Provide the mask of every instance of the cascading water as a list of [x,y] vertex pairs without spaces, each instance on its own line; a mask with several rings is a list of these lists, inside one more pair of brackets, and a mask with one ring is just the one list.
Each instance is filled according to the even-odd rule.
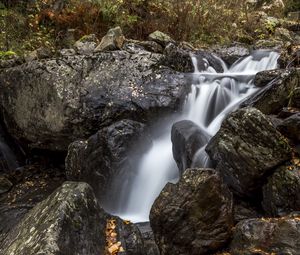
[[[195,68],[193,83],[185,104],[183,112],[175,121],[184,120],[191,120],[200,126],[206,133],[209,140],[219,129],[222,121],[227,114],[234,110],[250,95],[257,91],[253,84],[253,78],[257,72],[276,68],[279,55],[275,52],[265,51],[257,51],[252,54],[238,61],[228,69],[222,60],[219,60],[223,66],[224,72],[219,74],[210,66],[203,72],[198,71],[197,66],[197,59],[192,57]],[[179,175],[178,170],[172,155],[172,145],[170,135],[174,118],[165,127],[165,132],[155,139],[151,148],[140,160],[137,166],[137,171],[132,180],[124,181],[128,185],[122,185],[119,189],[120,198],[117,206],[112,213],[116,214],[125,219],[128,219],[134,222],[144,222],[149,220],[149,214],[152,204],[167,182],[177,182]],[[206,144],[195,154],[194,161],[194,165],[205,167],[210,165],[209,158],[205,151]]]

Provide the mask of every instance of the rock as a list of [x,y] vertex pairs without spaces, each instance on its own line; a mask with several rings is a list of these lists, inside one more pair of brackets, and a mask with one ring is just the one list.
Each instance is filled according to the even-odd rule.
[[293,255],[300,254],[300,219],[298,214],[294,216],[284,217],[279,219],[275,218],[250,219],[238,223],[235,229],[233,240],[230,246],[231,248],[230,253],[233,255],[245,255],[268,254],[289,254]]
[[122,48],[122,50],[125,50],[129,52],[134,52],[138,49],[139,50],[143,50],[151,52],[158,53],[162,54],[164,50],[162,46],[159,44],[153,41],[141,41],[130,39],[126,39]]
[[246,202],[235,199],[234,204],[234,221],[236,225],[239,222],[247,219],[258,218],[260,215],[257,211],[253,206]]
[[291,69],[283,73],[278,77],[271,82],[257,93],[252,96],[241,105],[244,106],[250,106],[254,107],[258,109],[265,114],[277,114],[283,107],[287,107],[293,90],[298,87],[300,83],[300,69]]
[[297,113],[293,115],[284,120],[281,124],[278,125],[278,130],[285,136],[289,138],[295,143],[300,143],[300,113]]
[[202,147],[207,144],[209,139],[209,135],[196,124],[193,122],[188,120],[184,120],[175,123],[172,127],[171,136],[172,144],[173,156],[176,162],[180,172],[182,173],[188,168],[192,167],[192,165],[195,153]]
[[68,30],[64,32],[61,37],[59,42],[62,48],[71,49],[75,43],[77,41],[75,40],[76,34],[76,29],[66,29]]
[[26,55],[25,56],[25,61],[28,62],[39,59],[43,59],[51,57],[52,53],[50,49],[45,47],[41,47],[31,52]]
[[12,188],[13,184],[4,176],[0,175],[0,196],[3,193],[7,192]]
[[19,168],[15,174],[7,176],[14,185],[8,192],[0,195],[0,247],[2,247],[2,242],[8,234],[10,230],[14,228],[30,210],[38,203],[45,199],[66,180],[62,170],[49,168],[43,168],[39,165],[29,165],[24,167],[22,173]]
[[125,38],[122,31],[120,27],[119,26],[109,30],[105,36],[102,39],[99,45],[95,48],[94,52],[108,51],[121,49],[125,40]]
[[81,39],[75,42],[74,47],[77,53],[79,54],[86,55],[92,55],[99,42],[95,34],[91,34],[89,35],[83,36]]
[[210,157],[217,162],[217,168],[223,176],[226,182],[238,195],[250,197],[255,195],[255,191],[259,189],[264,181],[264,177],[269,174],[273,168],[283,163],[291,158],[291,148],[283,136],[274,128],[265,115],[255,108],[243,108],[232,113],[224,120],[220,129],[216,135],[209,141],[206,150]]
[[57,53],[62,57],[74,56],[76,55],[76,51],[73,49],[62,49]]
[[[148,247],[145,247],[143,237],[138,227],[134,224],[133,223],[124,221],[118,217],[112,216],[111,217],[112,220],[115,220],[116,224],[116,229],[117,237],[120,241],[123,249],[124,249],[124,252],[121,252],[117,254],[128,255],[153,255],[149,253]],[[99,254],[94,254],[97,255]]]
[[169,66],[175,70],[181,72],[188,72],[190,73],[195,71],[195,68],[191,58],[193,55],[197,60],[197,67],[199,71],[207,70],[208,66],[212,66],[217,72],[224,72],[223,68],[219,61],[213,54],[199,50],[197,51],[190,50],[185,48],[181,48],[176,46],[170,43],[171,44],[167,45],[164,51],[165,58],[164,63],[165,65]]
[[276,37],[286,42],[287,41],[293,42],[293,39],[289,30],[281,27],[277,27],[275,30],[274,34],[275,36]]
[[281,49],[284,45],[284,44],[281,40],[275,39],[270,39],[266,40],[264,39],[260,39],[262,40],[255,41],[254,48],[257,49],[271,49],[276,50]]
[[288,165],[286,166],[282,166],[277,169],[272,176],[268,178],[268,182],[263,188],[263,202],[262,202],[264,210],[271,216],[282,216],[290,213],[294,211],[300,211],[300,167],[296,165]]
[[259,72],[255,75],[255,77],[254,82],[255,86],[260,87],[264,87],[276,78],[279,77],[287,71],[284,69],[275,69],[273,70],[267,70]]
[[293,90],[291,97],[289,106],[293,107],[300,108],[300,86],[298,83],[298,87]]
[[209,169],[190,169],[185,171],[182,177],[177,184],[168,183],[153,204],[150,215],[150,223],[158,246],[162,255],[167,254],[181,255],[188,254],[195,254],[200,255],[209,254],[223,247],[227,242],[231,235],[231,228],[233,227],[232,200],[232,196],[228,188],[222,183],[222,179],[215,170]]
[[282,125],[283,120],[279,118],[275,115],[268,115],[267,117],[272,124],[274,128],[275,126],[276,130],[277,128],[281,123]]
[[[95,193],[98,198],[103,198],[103,195],[116,175],[120,174],[121,171],[127,171],[133,168],[132,164],[146,149],[151,146],[151,140],[145,129],[145,125],[135,121],[127,120],[122,120],[100,130],[94,135],[87,140],[83,141],[74,141],[69,147],[68,154],[66,158],[66,174],[68,180],[84,181],[90,184],[93,188]],[[143,147],[139,146],[143,141]],[[130,158],[128,155],[132,154]]]
[[244,57],[250,54],[250,52],[248,48],[242,44],[234,44],[234,45],[227,47],[222,46],[214,49],[213,48],[213,52],[218,56],[229,66],[230,66],[239,59],[239,58]]
[[14,229],[12,229],[5,239],[0,249],[1,254],[5,255],[9,255],[13,254],[18,255],[26,254],[30,255],[42,253],[47,254],[103,254],[105,245],[106,214],[99,206],[90,186],[84,183],[66,182],[45,200],[34,207],[22,220]]
[[148,36],[148,37],[150,41],[153,41],[159,44],[164,47],[168,46],[166,45],[170,43],[175,43],[175,41],[168,35],[160,31],[156,31],[152,33]]
[[186,77],[165,66],[160,66],[165,56],[141,50],[137,50],[133,52],[119,51],[95,54],[91,56],[77,55],[68,55],[64,54],[58,58],[35,61],[11,68],[0,70],[0,112],[10,134],[17,140],[26,141],[31,147],[56,151],[66,151],[69,144],[77,139],[86,139],[103,127],[125,118],[147,122],[164,114],[175,112],[180,109],[190,88]]
[[135,224],[139,229],[143,239],[144,243],[144,248],[146,252],[146,254],[144,255],[160,255],[160,253],[158,247],[155,242],[154,237],[154,235],[149,222],[144,222],[142,223],[137,223]]
[[300,113],[300,109],[292,107],[285,107],[283,108],[282,108],[278,115],[279,118],[287,118],[297,113]]

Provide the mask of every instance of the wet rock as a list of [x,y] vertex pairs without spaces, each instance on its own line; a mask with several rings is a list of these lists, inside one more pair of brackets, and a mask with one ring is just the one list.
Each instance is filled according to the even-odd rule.
[[13,184],[4,176],[0,175],[0,194],[4,193],[8,191],[12,188]]
[[120,252],[119,254],[126,255],[153,255],[148,253],[148,251],[147,247],[145,247],[143,238],[141,233],[138,227],[134,224],[130,222],[125,222],[121,219],[118,217],[113,216],[110,218],[116,221],[116,227],[117,237],[120,241],[123,249],[124,249],[124,252]]
[[194,65],[190,56],[194,56],[197,60],[197,67],[199,71],[206,70],[210,65],[218,72],[222,72],[224,71],[219,61],[213,54],[203,51],[199,50],[195,51],[184,47],[178,47],[174,44],[170,43],[166,47],[164,51],[165,59],[164,61],[165,65],[169,66],[175,70],[181,72],[188,72],[190,73],[195,71]]
[[122,30],[118,25],[118,27],[110,29],[107,33],[102,39],[99,45],[95,48],[94,52],[108,51],[121,49],[125,40],[125,38],[123,34]]
[[38,165],[34,166],[33,165],[24,167],[23,172],[19,172],[8,176],[9,180],[15,185],[8,191],[0,196],[0,248],[3,240],[7,235],[11,229],[13,229],[29,210],[33,208],[38,203],[45,199],[57,188],[65,181],[64,174],[58,169],[45,169]]
[[156,31],[152,33],[148,37],[150,41],[153,41],[159,44],[164,47],[165,47],[170,43],[174,43],[175,41],[168,35],[160,31]]
[[209,135],[196,124],[193,122],[188,120],[184,120],[175,123],[172,127],[171,136],[172,144],[173,156],[176,162],[180,172],[183,173],[185,169],[192,167],[192,165],[195,153],[209,141]]
[[267,116],[269,120],[276,129],[280,124],[282,124],[283,120],[280,118],[279,118],[275,115],[269,115]]
[[227,47],[220,47],[213,49],[213,52],[218,56],[229,66],[230,66],[239,59],[239,58],[244,57],[250,54],[250,52],[248,48],[242,44],[237,44]]
[[91,56],[79,55],[63,55],[58,58],[35,61],[1,71],[0,76],[0,106],[1,114],[10,133],[18,140],[26,141],[31,147],[56,151],[65,151],[70,143],[78,139],[85,139],[96,132],[101,128],[121,119],[128,118],[143,121],[148,121],[168,113],[177,111],[181,106],[189,89],[186,77],[166,67],[160,66],[165,56],[141,50],[131,52],[119,51],[95,54]]
[[295,142],[293,143],[300,143],[300,113],[297,113],[293,115],[284,120],[281,124],[278,125],[278,130],[285,136],[289,138]]
[[280,216],[290,213],[294,211],[300,211],[300,167],[296,165],[288,165],[286,166],[282,166],[277,169],[272,176],[268,178],[268,182],[263,188],[263,202],[262,202],[264,209],[269,215],[274,216]]
[[[68,154],[66,158],[66,174],[68,180],[84,181],[90,184],[93,188],[95,193],[98,198],[103,198],[103,195],[113,178],[122,171],[127,171],[131,169],[135,160],[151,145],[151,140],[145,129],[145,125],[136,121],[126,120],[122,120],[100,130],[94,135],[87,140],[77,141],[73,142],[69,147]],[[143,147],[138,145],[143,143]]]
[[274,218],[251,219],[243,221],[237,224],[231,245],[230,244],[231,249],[230,253],[233,255],[246,255],[269,254],[289,254],[293,255],[300,254],[300,221],[299,215],[292,215],[288,217],[278,218],[280,219]]
[[86,55],[90,55],[93,53],[99,42],[95,34],[89,34],[91,35],[84,36],[79,40],[75,42],[74,47],[77,53],[79,54]]
[[235,224],[236,224],[241,221],[248,219],[257,218],[261,216],[261,215],[257,210],[255,207],[244,201],[242,201],[236,198],[234,201],[234,220]]
[[66,182],[45,200],[34,207],[7,236],[2,244],[0,251],[2,255],[21,254],[28,254],[28,255],[41,253],[52,254],[103,254],[105,243],[105,232],[106,214],[99,206],[90,186],[84,183],[80,183]]
[[283,107],[287,107],[293,90],[299,86],[300,76],[300,70],[296,69],[291,69],[283,73],[278,77],[271,82],[256,94],[252,96],[241,105],[244,106],[251,106],[257,108],[265,114],[277,114]]
[[263,87],[265,86],[273,80],[283,74],[283,73],[287,71],[283,69],[276,69],[272,70],[267,70],[259,72],[255,75],[255,77],[254,82],[255,86],[259,87]]
[[141,223],[136,223],[135,225],[139,228],[144,244],[144,249],[146,253],[145,255],[160,255],[160,253],[158,247],[155,242],[154,235],[149,222],[145,222]]
[[156,242],[162,255],[167,254],[195,254],[200,255],[209,254],[223,247],[230,237],[233,224],[232,205],[232,196],[228,188],[222,183],[222,179],[215,170],[209,169],[190,169],[185,171],[180,181],[176,184],[168,183],[153,204],[150,215],[150,223],[153,230]]
[[292,93],[291,97],[290,104],[291,107],[295,107],[300,108],[300,85],[298,85],[298,88],[295,88]]
[[216,135],[211,139],[206,148],[206,150],[210,157],[217,162],[217,168],[223,176],[226,182],[238,195],[247,196],[253,196],[256,190],[260,188],[265,176],[269,174],[272,169],[290,159],[291,155],[291,150],[286,140],[260,111],[254,108],[243,108],[232,113],[224,120],[220,129]]
[[289,117],[297,113],[300,113],[300,109],[299,108],[289,107],[286,107],[282,108],[278,115],[279,118],[283,118],[284,119]]
[[100,207],[90,186],[86,183],[66,182],[57,189],[46,199],[38,204],[24,216],[22,220],[11,230],[5,238],[1,246],[0,251],[2,255],[21,254],[27,253],[28,255],[41,253],[46,254],[88,254],[93,255],[104,254],[107,237],[106,231],[108,228],[107,223],[114,222],[115,231],[117,235],[117,240],[125,250],[124,255],[138,255],[145,254],[142,237],[140,232],[134,224],[124,221],[117,217],[109,215]]

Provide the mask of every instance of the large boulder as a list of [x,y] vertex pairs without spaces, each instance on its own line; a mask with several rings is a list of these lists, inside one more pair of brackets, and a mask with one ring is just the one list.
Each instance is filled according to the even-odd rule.
[[119,218],[108,214],[100,207],[94,194],[90,186],[86,183],[66,182],[58,188],[47,198],[38,204],[23,217],[16,226],[12,227],[1,243],[0,253],[4,255],[43,254],[55,255],[64,254],[87,254],[91,255],[110,254],[123,250],[123,255],[137,255],[146,254],[142,237],[138,228],[133,224],[129,222],[125,222]]
[[172,127],[171,136],[172,144],[173,156],[181,173],[188,168],[192,167],[194,157],[196,152],[202,147],[207,144],[208,140],[209,140],[210,136],[196,124],[193,122],[188,120],[185,120],[174,123]]
[[96,132],[102,127],[124,118],[137,119],[141,121],[147,121],[164,113],[177,111],[181,106],[189,89],[185,76],[161,65],[165,56],[138,49],[134,51],[120,51],[96,53],[91,56],[71,54],[63,54],[57,58],[34,61],[10,68],[2,69],[0,73],[0,103],[1,115],[11,134],[22,142],[29,143],[31,147],[52,150],[67,150],[68,145],[73,141],[79,139],[85,139]]
[[214,48],[213,51],[216,55],[220,57],[228,66],[230,66],[238,60],[239,58],[244,57],[250,54],[249,48],[245,45],[236,43],[235,44],[228,46],[219,46]]
[[295,215],[282,218],[271,218],[251,219],[240,222],[236,225],[232,243],[230,246],[231,247],[230,254],[235,255],[281,254],[286,254],[295,255],[300,254],[300,221],[299,215]]
[[285,138],[276,130],[266,117],[265,115],[255,108],[243,108],[232,113],[224,120],[220,129],[216,135],[211,139],[206,148],[206,150],[212,159],[218,162],[217,168],[230,186],[238,195],[247,196],[253,196],[258,188],[260,188],[266,175],[270,174],[273,168],[287,161],[291,156],[291,149]]
[[105,247],[106,214],[99,206],[90,186],[84,183],[78,183],[66,182],[45,200],[34,207],[19,223],[16,227],[12,229],[3,242],[0,249],[0,253],[4,255],[43,254],[55,255],[62,254],[103,254]]
[[[165,58],[164,60],[164,64],[171,67],[175,70],[181,72],[190,72],[188,73],[194,72],[196,67],[200,71],[206,70],[210,65],[218,72],[222,72],[224,71],[221,63],[218,58],[214,55],[208,52],[201,50],[192,50],[185,47],[179,47],[174,44],[170,43],[166,47],[164,51]],[[192,55],[195,59],[195,62],[192,61]]]
[[93,188],[98,198],[103,198],[103,195],[113,178],[122,171],[127,171],[131,169],[135,157],[140,157],[143,152],[149,147],[151,146],[151,139],[145,128],[144,124],[135,121],[127,120],[121,120],[107,127],[101,129],[87,140],[81,140],[73,142],[69,147],[68,154],[66,158],[66,174],[68,180],[84,181],[90,184]]
[[241,105],[246,106],[250,106],[254,107],[258,109],[265,114],[276,114],[284,107],[288,106],[289,102],[292,92],[295,88],[299,87],[300,81],[300,69],[290,69],[282,73],[274,79],[266,86],[257,93],[252,96]]
[[300,211],[300,166],[295,165],[291,164],[291,165],[282,166],[277,169],[272,176],[268,178],[268,182],[263,188],[263,207],[268,214],[272,216],[277,216],[281,215],[288,214],[294,211]]
[[274,69],[272,70],[267,70],[259,72],[255,75],[255,77],[254,82],[255,86],[259,87],[263,87],[270,83],[270,82],[276,78],[277,78],[281,75],[287,71],[284,69]]
[[180,181],[176,184],[168,183],[153,204],[150,215],[150,223],[154,233],[155,239],[162,255],[169,254],[175,255],[194,254],[200,255],[209,254],[223,247],[227,242],[231,235],[231,229],[233,226],[233,213],[232,204],[233,206],[232,196],[228,188],[224,185],[220,176],[214,169],[190,169],[185,171]]
[[[7,175],[6,193],[0,194],[0,245],[11,229],[13,229],[24,216],[38,203],[45,199],[65,181],[64,172],[57,168],[46,168],[40,165],[36,164],[34,165],[29,165],[24,167],[20,167],[15,171]],[[0,187],[1,185],[1,176],[0,178]]]
[[300,143],[300,113],[296,113],[282,121],[277,127],[280,132],[284,135],[292,140],[293,140],[294,143]]

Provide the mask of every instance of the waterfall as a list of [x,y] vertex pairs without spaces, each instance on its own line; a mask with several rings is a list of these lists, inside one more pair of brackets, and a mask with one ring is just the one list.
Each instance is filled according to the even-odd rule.
[[[173,123],[180,120],[190,120],[194,122],[206,131],[208,138],[212,137],[219,129],[223,119],[226,115],[234,110],[249,96],[259,90],[253,84],[253,80],[257,72],[277,68],[278,53],[269,51],[255,51],[251,55],[241,59],[236,62],[228,69],[223,61],[218,59],[223,67],[224,73],[218,73],[209,65],[205,71],[199,71],[197,68],[197,58],[191,57],[195,67],[193,75],[193,84],[191,84],[191,91],[187,97],[182,114],[174,120],[170,119],[169,123],[165,125],[163,134],[154,140],[153,145],[147,153],[139,160],[135,174],[131,176],[131,180],[124,181],[125,185],[120,185],[118,192],[120,194],[119,201],[115,201],[117,205],[110,212],[116,214],[125,219],[128,219],[134,222],[144,222],[149,220],[149,214],[152,204],[167,182],[176,182],[180,176],[172,154],[171,129]],[[211,164],[204,145],[194,156],[194,165],[203,167],[207,167]]]

